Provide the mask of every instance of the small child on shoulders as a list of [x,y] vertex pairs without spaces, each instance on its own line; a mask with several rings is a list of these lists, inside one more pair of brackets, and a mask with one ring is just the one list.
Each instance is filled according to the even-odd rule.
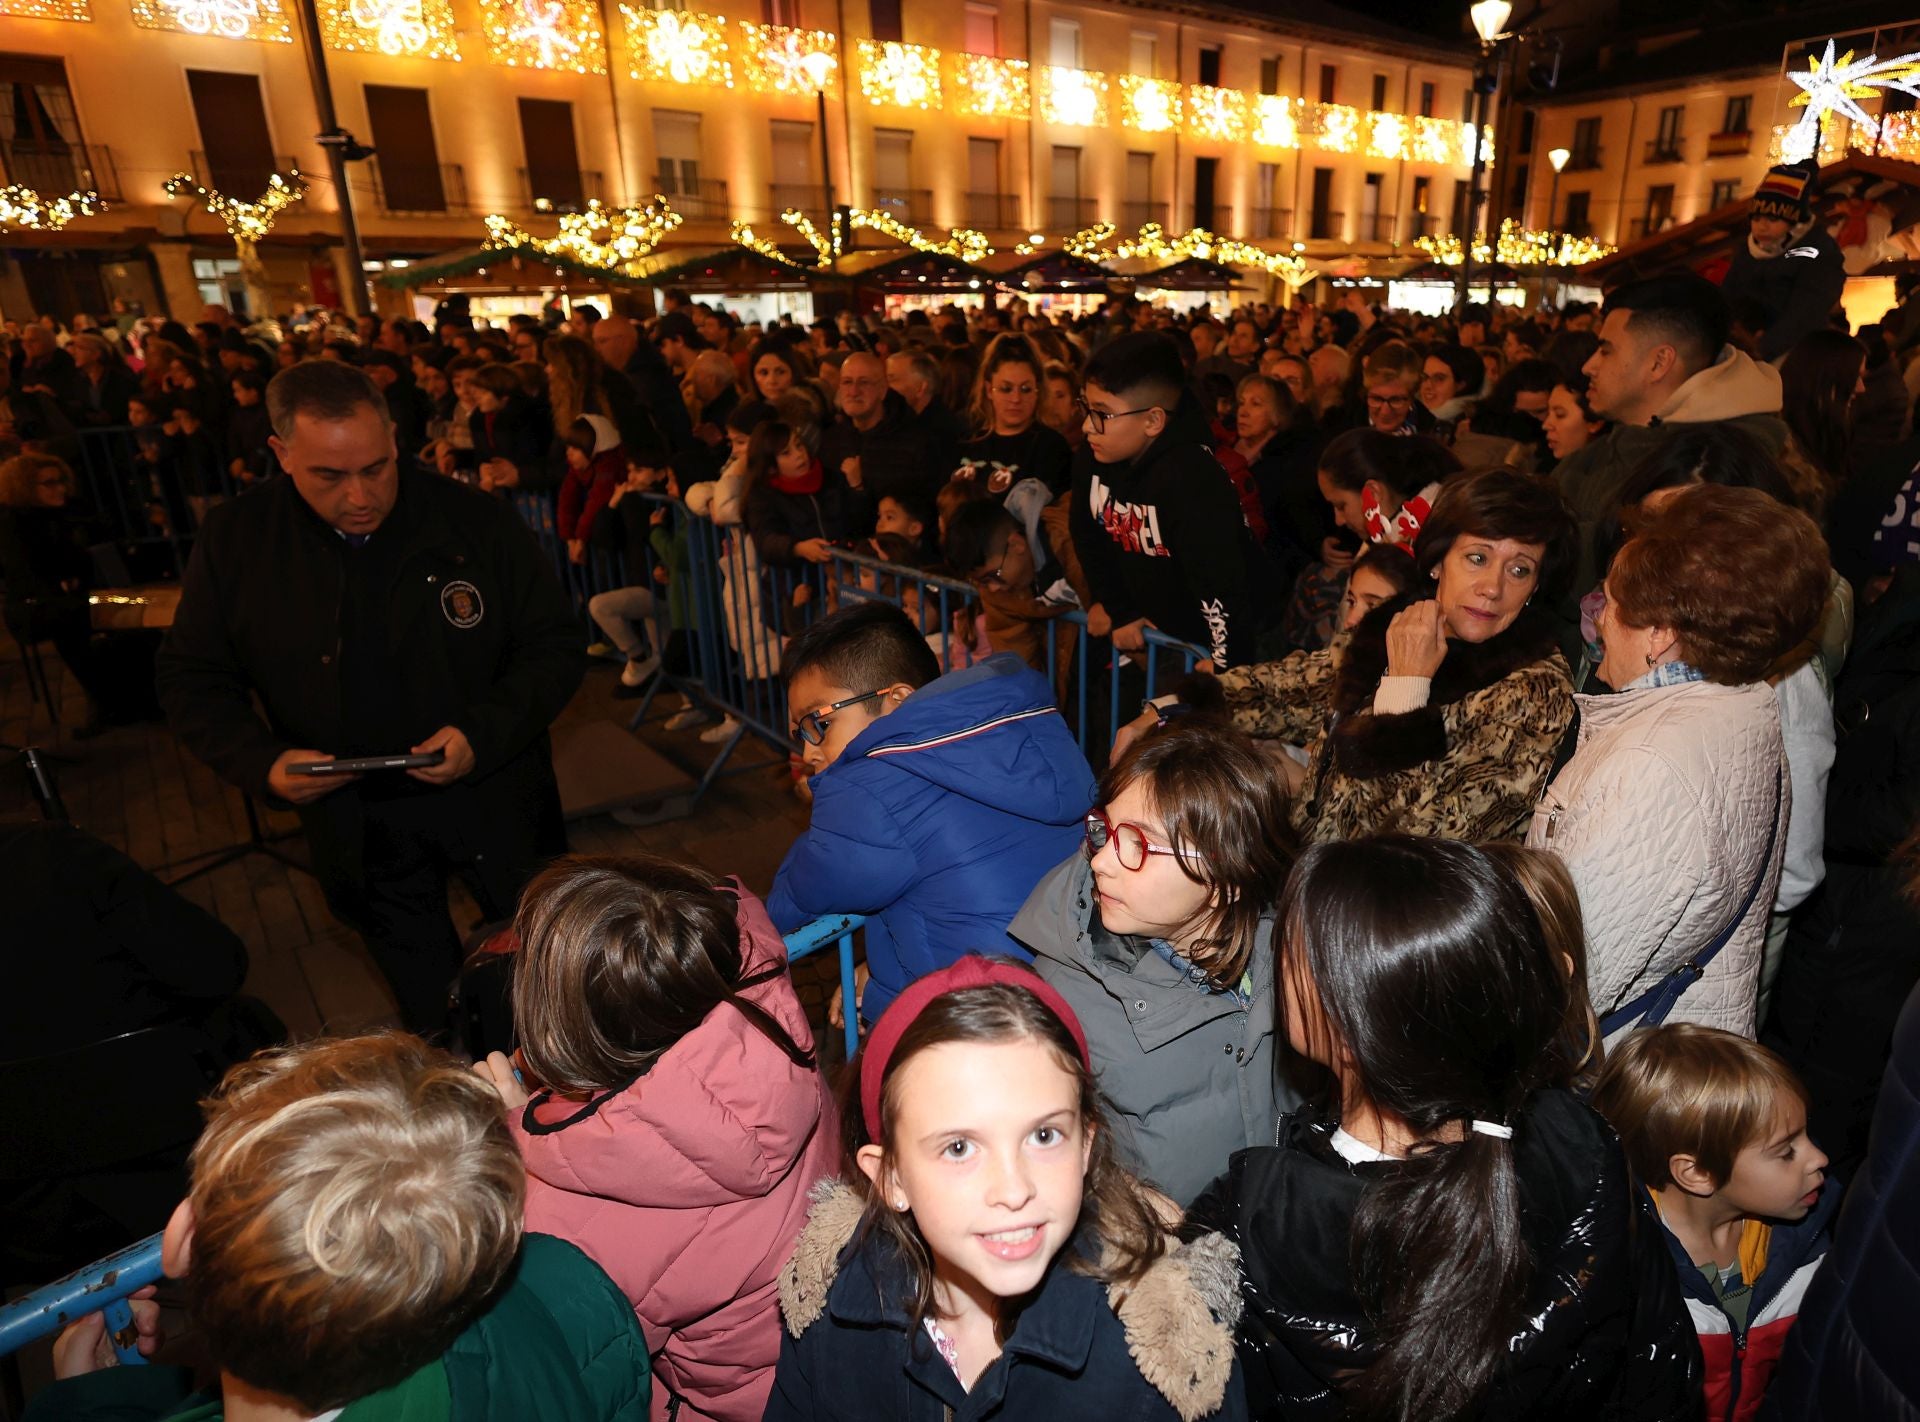
[[1747,1038],[1694,1024],[1675,1023],[1636,1032],[1612,1048],[1592,1101],[1618,1133],[1637,1177],[1649,1192],[1677,1270],[1705,1359],[1708,1417],[1743,1422],[1757,1414],[1808,1285],[1825,1255],[1840,1191],[1826,1179],[1827,1157],[1806,1136],[1807,1101],[1804,1086],[1779,1056]]

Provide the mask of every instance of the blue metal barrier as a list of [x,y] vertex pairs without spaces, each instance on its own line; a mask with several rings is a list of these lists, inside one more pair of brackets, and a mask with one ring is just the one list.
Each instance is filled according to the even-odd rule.
[[785,937],[790,962],[809,956],[832,944],[836,947],[839,960],[846,1060],[851,1063],[858,1054],[859,1038],[856,1002],[853,934],[866,920],[859,915],[841,915],[818,919]]
[[156,1234],[0,1308],[0,1357],[9,1355],[39,1338],[53,1334],[91,1312],[103,1312],[116,1355],[123,1364],[144,1363],[136,1348],[128,1297],[162,1278],[161,1235]]

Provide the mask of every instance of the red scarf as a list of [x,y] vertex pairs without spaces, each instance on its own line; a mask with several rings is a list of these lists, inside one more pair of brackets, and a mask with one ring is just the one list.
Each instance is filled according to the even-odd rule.
[[768,486],[778,492],[799,495],[816,495],[822,487],[824,479],[824,469],[818,458],[812,458],[802,474],[789,478],[781,475],[776,471],[767,480]]

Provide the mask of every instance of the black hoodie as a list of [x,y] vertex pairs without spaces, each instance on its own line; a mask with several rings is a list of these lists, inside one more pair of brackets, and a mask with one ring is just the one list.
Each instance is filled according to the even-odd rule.
[[1100,464],[1086,446],[1075,455],[1070,520],[1072,537],[1093,595],[1118,627],[1145,616],[1164,633],[1203,647],[1219,671],[1253,662],[1259,617],[1255,604],[1256,549],[1231,480],[1205,442],[1205,428],[1190,401],[1183,401],[1164,431],[1137,458],[1126,464]]

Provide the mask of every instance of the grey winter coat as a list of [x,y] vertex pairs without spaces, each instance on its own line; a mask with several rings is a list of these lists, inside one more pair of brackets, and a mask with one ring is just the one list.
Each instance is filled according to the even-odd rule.
[[1233,1151],[1273,1142],[1279,1117],[1299,1105],[1299,1095],[1279,1080],[1276,1056],[1272,916],[1262,919],[1249,972],[1249,1000],[1195,984],[1145,939],[1110,934],[1099,922],[1089,862],[1078,852],[1044,876],[1010,926],[1010,935],[1034,952],[1036,971],[1068,1000],[1084,1027],[1101,1088],[1115,1110],[1119,1152],[1129,1167],[1184,1206],[1224,1169]]

